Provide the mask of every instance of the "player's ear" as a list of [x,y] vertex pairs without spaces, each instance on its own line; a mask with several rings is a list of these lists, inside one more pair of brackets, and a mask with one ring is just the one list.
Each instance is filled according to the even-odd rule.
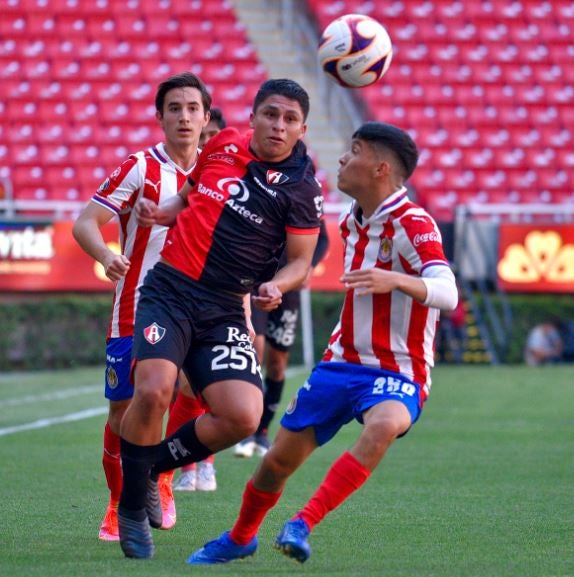
[[157,110],[156,111],[155,115],[157,120],[161,122],[163,119],[163,113],[161,111]]
[[249,120],[249,124],[250,128],[253,128],[254,126],[254,120],[255,116],[253,111],[251,112],[250,113]]
[[380,160],[377,164],[375,169],[375,173],[376,177],[382,177],[390,175],[392,168],[390,162],[387,160]]

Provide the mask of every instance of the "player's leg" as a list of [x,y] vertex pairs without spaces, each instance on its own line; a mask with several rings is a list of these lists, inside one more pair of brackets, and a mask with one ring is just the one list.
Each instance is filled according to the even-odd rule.
[[114,541],[120,540],[117,521],[117,510],[122,488],[122,471],[120,453],[120,445],[119,424],[129,402],[130,401],[110,401],[108,419],[104,428],[102,463],[109,492],[109,499],[105,515],[100,527],[99,534],[99,540]]
[[133,398],[123,418],[121,428],[121,452],[123,476],[124,482],[118,512],[120,543],[125,554],[130,557],[147,558],[153,556],[154,549],[149,526],[161,527],[163,520],[157,477],[150,477],[151,469],[157,458],[157,449],[162,437],[163,417],[169,406],[178,372],[177,366],[171,361],[162,358],[141,360],[136,363],[134,374],[135,389]]
[[[268,313],[259,309],[252,304],[251,311],[251,320],[255,334],[255,338],[253,344],[257,357],[261,365],[264,365],[265,349],[265,334],[267,323]],[[244,458],[251,458],[255,451],[256,446],[255,439],[255,435],[251,435],[237,443],[234,449],[234,456]]]
[[289,549],[282,548],[283,552],[303,562],[309,557],[310,551],[307,538],[313,527],[323,519],[328,513],[336,508],[353,493],[360,488],[383,458],[391,444],[400,436],[405,434],[420,415],[420,390],[418,386],[405,380],[399,375],[387,379],[388,375],[384,376],[371,373],[370,369],[361,369],[356,372],[354,389],[349,394],[355,407],[355,413],[364,424],[362,431],[356,443],[332,465],[322,483],[308,502],[295,516],[292,520],[286,523],[276,542],[280,545],[289,544]]
[[257,533],[262,522],[269,511],[278,501],[288,478],[308,457],[316,447],[315,437],[312,429],[309,428],[299,432],[293,432],[280,428],[271,448],[265,455],[252,479],[247,483],[243,495],[239,515],[232,529],[223,533],[220,537],[207,543],[188,558],[188,564],[214,564],[227,562],[254,554],[258,545]]
[[110,338],[106,345],[105,397],[109,402],[108,418],[104,429],[102,462],[105,475],[110,494],[107,509],[99,531],[100,540],[115,541],[119,540],[117,513],[123,482],[120,453],[120,424],[123,416],[133,394],[133,386],[130,381],[129,376],[132,345],[133,341],[132,337]]

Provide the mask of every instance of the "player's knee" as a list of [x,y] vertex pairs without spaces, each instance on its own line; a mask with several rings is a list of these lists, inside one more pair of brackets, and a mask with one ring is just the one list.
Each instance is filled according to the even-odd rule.
[[410,424],[409,419],[387,416],[380,416],[370,420],[366,426],[364,432],[370,443],[373,447],[374,452],[383,451],[398,437],[407,431]]

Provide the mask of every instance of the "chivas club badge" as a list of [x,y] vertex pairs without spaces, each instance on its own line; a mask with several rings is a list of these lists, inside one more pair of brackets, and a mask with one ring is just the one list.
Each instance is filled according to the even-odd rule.
[[385,263],[390,261],[392,257],[392,248],[393,244],[391,239],[384,236],[381,240],[378,257],[380,261]]

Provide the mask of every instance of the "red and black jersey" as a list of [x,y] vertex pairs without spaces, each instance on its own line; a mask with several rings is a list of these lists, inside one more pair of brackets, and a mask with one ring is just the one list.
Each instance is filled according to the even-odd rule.
[[161,255],[174,267],[200,283],[213,287],[242,294],[248,292],[257,284],[271,278],[276,271],[278,258],[284,246],[287,232],[298,234],[318,234],[323,200],[320,186],[314,176],[314,169],[303,142],[299,141],[288,158],[278,163],[270,163],[259,160],[249,149],[251,132],[241,135],[235,128],[226,128],[208,141],[189,179],[193,186],[188,197],[189,206],[180,212],[173,228],[169,232]]

